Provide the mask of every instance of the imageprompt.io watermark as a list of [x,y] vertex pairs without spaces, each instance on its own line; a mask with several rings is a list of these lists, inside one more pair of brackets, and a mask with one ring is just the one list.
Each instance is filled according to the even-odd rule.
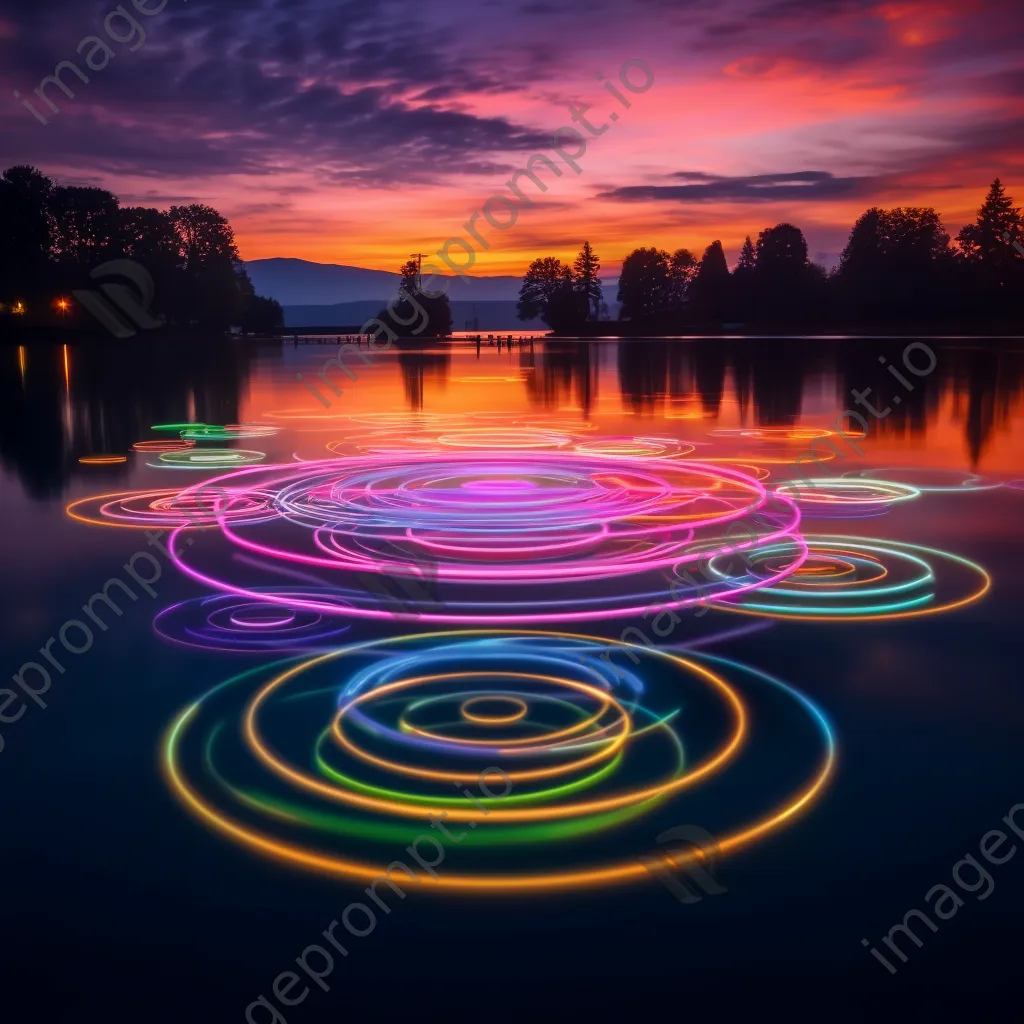
[[[517,223],[521,209],[535,205],[534,194],[524,192],[519,183],[525,176],[541,194],[548,192],[548,183],[539,176],[538,168],[546,168],[554,177],[562,178],[564,165],[577,175],[584,171],[579,162],[587,152],[589,139],[603,135],[609,130],[609,122],[595,126],[586,118],[592,104],[568,105],[571,120],[585,129],[588,135],[567,124],[554,130],[548,149],[562,161],[557,163],[545,152],[533,153],[522,168],[518,169],[505,184],[511,195],[496,192],[485,201],[462,226],[470,240],[463,236],[450,237],[435,254],[457,277],[468,278],[468,270],[476,263],[477,251],[473,243],[485,250],[493,247],[476,226],[481,218],[496,231],[505,232]],[[620,89],[599,72],[596,77],[624,110],[631,108],[632,102],[625,93],[641,95],[652,89],[655,80],[653,71],[642,59],[628,59],[619,68]],[[410,336],[418,336],[425,330],[429,320],[427,312],[411,293],[401,286],[386,304],[387,315],[396,325],[410,329]],[[376,353],[387,352],[399,338],[399,334],[377,316],[362,324],[358,336],[367,338],[369,349]],[[315,376],[339,398],[345,393],[328,377],[328,370],[336,366],[354,383],[359,377],[343,362],[346,352],[355,353],[366,366],[371,362],[368,355],[351,344],[342,344],[337,358],[325,361],[323,370]],[[440,276],[440,268],[432,263],[421,266],[419,294],[429,299],[439,299],[446,295],[454,278]],[[294,375],[326,409],[333,405],[300,372]],[[425,268],[430,279],[438,279],[444,285],[435,289],[423,287],[422,272]],[[397,309],[404,301],[413,308],[411,319],[399,319]],[[607,115],[610,123],[619,121],[619,113],[614,110]],[[381,335],[387,335],[386,341],[378,346]],[[460,261],[453,260],[453,248]]]
[[[82,83],[87,85],[91,80],[78,64],[70,60],[63,60],[57,64],[52,75],[45,76],[33,91],[41,106],[44,102],[50,113],[49,117],[39,111],[31,100],[22,98],[21,90],[14,90],[13,96],[43,125],[48,125],[53,116],[61,112],[52,96],[53,88],[59,89],[68,99],[75,100],[75,93],[61,75],[70,72]],[[107,36],[111,41],[121,44],[128,44],[128,50],[134,52],[143,46],[147,38],[144,24],[135,18],[122,3],[104,17],[103,26]],[[97,35],[89,35],[82,38],[76,48],[77,54],[83,55],[86,67],[93,72],[103,71],[117,55],[104,39]],[[149,18],[161,14],[169,0],[155,0],[147,5],[144,0],[132,0],[133,9]]]

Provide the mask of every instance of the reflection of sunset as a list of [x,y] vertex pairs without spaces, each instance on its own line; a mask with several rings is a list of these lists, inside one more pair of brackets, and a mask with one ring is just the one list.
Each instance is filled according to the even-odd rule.
[[[479,359],[471,346],[434,348],[425,353],[378,354],[355,382],[348,382],[330,409],[323,409],[301,385],[288,383],[288,375],[264,365],[254,372],[240,418],[257,423],[267,417],[303,432],[335,435],[347,415],[393,413],[402,417],[410,407],[426,416],[472,416],[485,428],[488,411],[500,410],[503,417],[555,410],[563,429],[585,424],[605,435],[666,434],[690,443],[713,440],[709,435],[735,432],[733,457],[757,461],[749,441],[760,436],[765,464],[784,463],[805,450],[816,435],[834,427],[841,408],[837,396],[842,385],[834,367],[823,377],[804,373],[800,360],[783,359],[784,366],[748,369],[742,394],[724,341],[714,340],[700,344],[652,342],[596,343],[515,349],[511,355],[485,347]],[[846,450],[844,460],[822,447],[814,449],[836,474],[863,464],[933,466],[1000,474],[1019,472],[1024,441],[1024,362],[1018,352],[970,356],[956,348],[940,351],[940,365],[921,387],[928,393],[895,409],[885,420],[870,418],[866,438],[856,420],[845,422],[846,435],[865,455]],[[865,364],[896,343],[866,339],[853,344],[870,349]],[[861,378],[853,367],[846,372],[846,389],[872,384],[870,367]],[[313,380],[323,357],[304,350],[304,373]],[[766,396],[781,374],[787,397]],[[884,375],[874,382],[877,393],[891,397]],[[652,392],[644,392],[644,380],[660,383]]]

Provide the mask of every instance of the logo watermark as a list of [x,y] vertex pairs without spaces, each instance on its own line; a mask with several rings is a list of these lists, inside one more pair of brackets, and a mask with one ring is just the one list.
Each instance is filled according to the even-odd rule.
[[115,282],[99,285],[103,295],[92,289],[75,289],[71,294],[112,334],[119,339],[135,336],[140,330],[152,330],[165,325],[163,317],[152,314],[149,309],[155,294],[154,282],[148,271],[137,262],[127,259],[117,259],[100,265],[90,272],[90,277],[95,280],[105,277],[119,276],[128,280],[135,286],[134,290],[124,284]]

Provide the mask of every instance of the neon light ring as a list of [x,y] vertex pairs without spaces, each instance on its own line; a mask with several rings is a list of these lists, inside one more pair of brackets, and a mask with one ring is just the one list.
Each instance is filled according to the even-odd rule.
[[[169,544],[175,564],[186,574],[216,591],[258,601],[267,576],[300,573],[306,583],[333,591],[334,597],[285,600],[289,607],[350,617],[490,625],[593,620],[643,612],[654,603],[677,609],[708,601],[710,588],[682,583],[667,571],[736,547],[729,525],[760,509],[766,496],[763,484],[731,468],[669,459],[627,465],[619,458],[548,452],[467,454],[454,453],[406,459],[389,455],[263,467],[207,481],[207,488],[222,485],[234,496],[217,505],[223,539],[245,558],[230,560],[231,577],[199,566],[218,554],[212,545],[187,551],[175,532]],[[754,548],[787,539],[800,549],[798,509],[784,496],[776,523],[749,541]],[[279,519],[268,522],[231,521],[235,502],[244,502],[249,487],[259,494],[272,493]],[[775,573],[747,580],[738,590],[759,589],[799,568],[800,554]],[[737,586],[712,583],[709,596],[736,596]]]
[[[736,598],[715,605],[721,610],[786,619],[841,622],[897,619],[936,614],[961,608],[978,601],[990,590],[991,578],[981,566],[959,555],[920,545],[859,537],[805,535],[806,552],[799,568],[780,581],[774,577],[801,549],[788,542],[765,546],[752,553],[748,575],[731,577],[728,584],[737,588]],[[755,593],[740,588],[749,579],[763,574],[774,578],[772,584]],[[720,556],[709,561],[709,572],[725,582]]]
[[812,478],[778,484],[776,493],[784,494],[796,503],[804,516],[823,518],[875,516],[882,514],[898,503],[920,497],[921,491],[908,485],[863,478],[853,479],[827,478]]
[[[939,468],[921,467],[890,467],[870,470],[855,470],[842,474],[846,478],[858,478],[868,476],[877,481],[883,481],[885,475],[897,476],[900,483],[914,488],[923,493],[960,493],[993,490],[1003,485],[998,481],[990,481],[977,474]],[[936,477],[942,480],[954,479],[948,483],[934,483]],[[914,479],[922,476],[928,478],[923,482]]]
[[[445,866],[434,874],[394,871],[394,883],[427,891],[506,894],[608,887],[651,880],[652,835],[681,820],[702,820],[725,856],[750,847],[796,821],[821,796],[834,768],[835,742],[826,716],[812,701],[781,680],[728,659],[648,650],[636,669],[630,664],[631,645],[578,634],[477,630],[400,637],[351,645],[314,657],[250,669],[221,684],[184,709],[169,725],[163,747],[164,779],[181,804],[203,824],[243,848],[283,865],[363,884],[383,875],[396,860],[416,864],[400,847],[424,833],[427,817],[441,814],[454,842],[434,843],[433,864]],[[683,867],[698,854],[661,850],[659,866]]]

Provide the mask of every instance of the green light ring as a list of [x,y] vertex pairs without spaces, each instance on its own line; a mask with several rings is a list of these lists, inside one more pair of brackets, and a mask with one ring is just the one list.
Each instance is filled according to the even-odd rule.
[[[319,736],[315,753],[316,766],[325,777],[350,789],[414,806],[434,807],[439,806],[465,807],[466,798],[458,797],[451,798],[417,795],[361,782],[339,771],[325,761],[320,751],[325,741],[330,738],[330,726]],[[606,764],[597,770],[569,783],[528,794],[515,794],[502,798],[476,798],[479,803],[485,806],[507,806],[511,804],[525,804],[543,803],[597,784],[613,772],[622,761],[623,755],[619,752]]]
[[[213,747],[224,723],[216,723],[206,741],[204,751],[205,766],[213,779],[239,803],[293,825],[365,839],[407,843],[423,832],[421,827],[355,818],[339,813],[309,809],[259,791],[237,787],[224,777],[214,764]],[[469,839],[468,846],[488,846],[548,842],[595,833],[640,816],[655,808],[665,797],[658,797],[618,810],[567,821],[514,827],[497,826],[475,833],[466,829],[460,842]],[[678,772],[684,771],[685,757],[682,742],[672,729],[665,729],[678,753]],[[611,773],[622,759],[621,755],[594,775]],[[637,731],[636,736],[665,724],[663,718]],[[460,799],[442,798],[428,802],[431,807],[441,803],[463,803]],[[512,797],[482,801],[481,803],[509,802]],[[536,793],[525,798],[539,798],[544,794]],[[564,790],[571,788],[564,786],[557,789]]]
[[263,437],[276,435],[279,431],[279,427],[264,425],[238,425],[237,430],[221,425],[209,425],[203,424],[193,426],[180,432],[183,439],[196,441],[211,440],[230,440]]
[[160,455],[157,462],[150,462],[146,464],[152,468],[190,470],[209,470],[228,469],[260,462],[266,458],[266,453],[252,450],[236,449],[188,449],[180,452],[168,452]]

